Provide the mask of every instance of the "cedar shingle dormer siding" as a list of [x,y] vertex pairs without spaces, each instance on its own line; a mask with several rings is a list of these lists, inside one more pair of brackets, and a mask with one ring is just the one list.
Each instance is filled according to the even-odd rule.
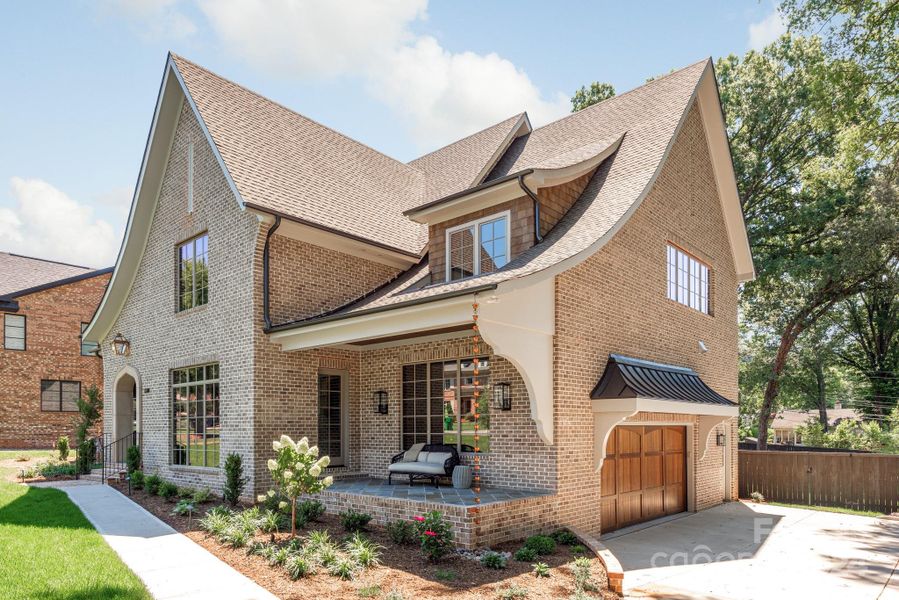
[[[429,261],[432,283],[441,283],[446,281],[446,230],[488,216],[508,211],[510,215],[509,225],[511,253],[510,260],[514,260],[520,254],[535,244],[533,202],[530,197],[523,195],[516,199],[429,226]],[[545,236],[562,218],[580,196],[595,171],[594,170],[565,184],[539,189],[537,195],[540,201],[540,217],[541,235]]]

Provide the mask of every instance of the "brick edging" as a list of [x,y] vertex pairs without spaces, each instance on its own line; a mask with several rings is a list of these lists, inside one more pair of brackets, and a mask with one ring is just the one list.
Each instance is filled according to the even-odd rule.
[[604,565],[607,573],[610,590],[620,595],[623,595],[623,580],[624,574],[620,563],[611,551],[595,538],[575,528],[569,528],[580,541],[594,552]]

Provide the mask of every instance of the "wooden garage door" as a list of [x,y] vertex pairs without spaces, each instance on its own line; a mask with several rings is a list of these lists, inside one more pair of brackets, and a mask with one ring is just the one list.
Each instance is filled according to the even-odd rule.
[[682,426],[618,426],[612,432],[607,443],[607,451],[601,474],[602,518],[602,531],[606,532],[633,524],[686,510],[686,428]]

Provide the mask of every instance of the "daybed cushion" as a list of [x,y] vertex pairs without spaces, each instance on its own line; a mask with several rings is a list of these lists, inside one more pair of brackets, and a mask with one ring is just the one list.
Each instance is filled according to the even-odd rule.
[[436,464],[443,466],[446,460],[451,458],[452,454],[447,452],[430,452],[425,460],[419,458],[419,461],[424,462]]
[[388,470],[392,472],[420,474],[426,474],[441,475],[445,474],[443,463],[437,464],[425,462],[399,462],[388,465]]

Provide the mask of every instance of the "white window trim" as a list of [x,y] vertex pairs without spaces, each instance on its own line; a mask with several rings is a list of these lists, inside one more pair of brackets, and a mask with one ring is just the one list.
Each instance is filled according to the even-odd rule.
[[[666,286],[665,293],[668,300],[707,316],[712,316],[711,287],[713,269],[710,264],[671,241],[667,242],[665,263],[666,273]],[[691,296],[694,292],[691,286],[694,277],[698,287],[703,284],[701,271],[697,272],[695,276],[690,272],[690,261],[696,262],[697,267],[704,267],[706,271],[705,290],[705,310],[691,305]],[[675,293],[673,298],[670,293],[671,278],[669,270],[670,266],[668,261],[669,253],[673,248],[675,255]],[[678,260],[678,254],[682,254],[687,260],[687,281],[685,286],[681,286],[680,267]],[[686,298],[683,302],[678,298],[680,287],[684,287]],[[695,292],[699,297],[701,306],[702,294],[698,288]]]
[[[507,262],[511,260],[511,210],[506,210],[446,229],[445,234],[445,282],[451,282],[451,250],[450,237],[452,233],[469,228],[474,228],[473,269],[474,273],[471,277],[479,276],[481,274],[480,263],[480,254],[479,250],[480,244],[480,225],[484,223],[505,218],[506,220],[506,252]],[[459,280],[470,278],[465,277]]]

